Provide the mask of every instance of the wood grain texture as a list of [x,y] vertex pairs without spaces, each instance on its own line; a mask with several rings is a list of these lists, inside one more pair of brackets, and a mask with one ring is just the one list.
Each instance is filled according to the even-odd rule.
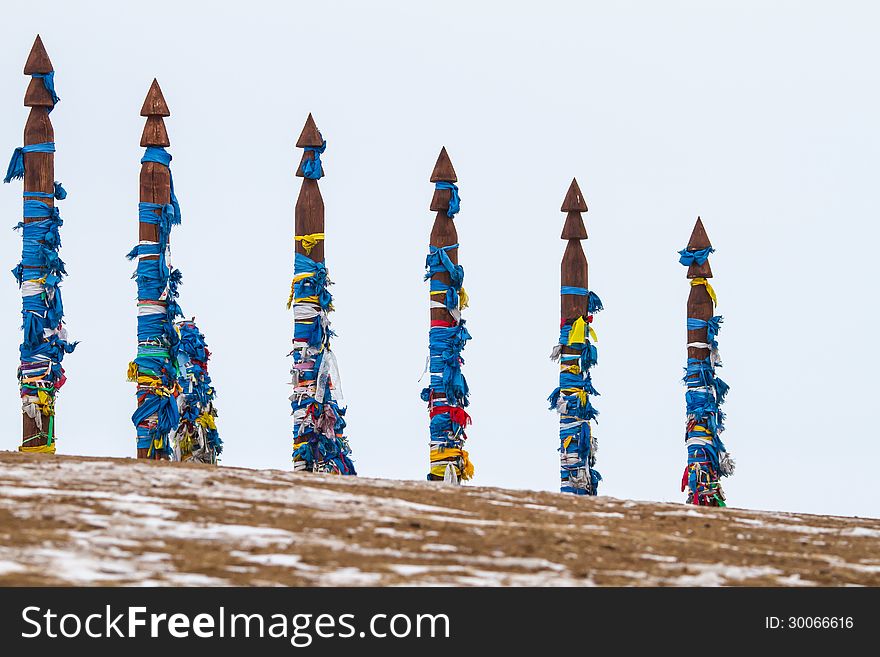
[[170,116],[170,111],[165,100],[157,79],[154,78],[149,89],[146,97],[141,109],[140,115],[146,117],[156,116],[159,117],[165,117]]
[[32,78],[29,83],[24,98],[24,105],[27,107],[45,107],[50,108],[54,107],[53,99],[46,87],[43,79],[39,78]]
[[26,75],[31,75],[41,73],[43,74],[53,72],[54,68],[42,42],[40,35],[37,35],[25,64],[23,73]]
[[140,146],[145,147],[151,146],[162,147],[170,146],[170,141],[163,118],[159,116],[150,116],[146,120],[141,139]]
[[296,143],[296,148],[315,147],[320,147],[323,143],[323,139],[311,113],[309,113],[303,129]]
[[[297,199],[295,207],[295,235],[301,236],[325,232],[325,210],[323,198],[317,180],[304,178]],[[319,240],[307,255],[301,241],[295,241],[295,252],[307,256],[316,262],[325,262],[325,240]]]
[[562,212],[587,212],[588,208],[577,182],[575,177],[573,178],[565,197],[561,209]]
[[429,181],[433,183],[440,182],[457,182],[457,175],[446,150],[445,146],[443,146],[436,162]]

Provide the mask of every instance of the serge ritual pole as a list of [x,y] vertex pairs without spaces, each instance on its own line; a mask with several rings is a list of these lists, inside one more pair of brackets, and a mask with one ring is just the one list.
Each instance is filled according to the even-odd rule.
[[455,171],[444,146],[440,153],[430,179],[436,185],[430,208],[436,215],[430,237],[425,279],[430,281],[429,386],[422,390],[421,397],[428,405],[430,424],[430,468],[426,479],[456,484],[473,476],[474,468],[464,447],[467,439],[465,429],[471,420],[464,408],[469,405],[467,384],[461,370],[462,361],[461,352],[470,337],[460,313],[467,306],[468,298],[463,286],[464,270],[458,263],[458,236],[453,218],[460,211],[460,202]]
[[170,265],[170,239],[172,226],[180,224],[181,218],[170,169],[171,155],[164,149],[171,144],[163,120],[170,112],[157,81],[153,79],[140,113],[146,120],[140,144],[147,150],[141,160],[139,218],[139,243],[128,255],[129,259],[137,259],[138,314],[137,319],[138,347],[136,359],[129,365],[128,378],[137,384],[136,394],[138,407],[131,419],[136,429],[138,458],[167,459],[173,455],[168,433],[178,428],[179,418],[177,397],[180,392],[177,357],[179,337],[173,321],[183,314],[177,302],[181,273]]
[[55,91],[53,67],[39,35],[35,39],[23,72],[32,78],[25,94],[24,105],[30,109],[24,132],[23,147],[15,149],[4,182],[8,183],[14,179],[23,179],[23,220],[15,227],[22,230],[23,244],[21,262],[13,271],[22,293],[23,340],[20,349],[20,365],[18,370],[23,416],[22,442],[19,450],[23,452],[54,453],[56,448],[57,428],[55,409],[56,393],[66,381],[62,361],[65,354],[72,352],[76,344],[67,342],[67,333],[63,323],[63,306],[59,284],[66,272],[64,263],[59,257],[61,217],[54,201],[66,198],[64,188],[54,180],[54,130],[49,116],[59,99]]
[[593,314],[603,309],[601,299],[588,288],[588,263],[580,241],[588,238],[581,213],[588,209],[577,182],[573,179],[560,209],[568,214],[560,237],[568,243],[561,262],[561,315],[559,343],[553,348],[551,359],[560,361],[559,385],[549,397],[550,407],[560,414],[559,440],[561,491],[581,495],[596,495],[601,476],[595,468],[597,444],[591,423],[598,413],[591,403],[590,397],[598,394],[592,383],[590,370],[597,362],[596,336],[592,326]]
[[687,452],[687,464],[682,478],[681,489],[687,492],[687,503],[706,506],[725,506],[725,497],[719,478],[733,474],[735,464],[720,438],[725,416],[720,408],[729,389],[728,385],[716,376],[716,369],[721,366],[717,337],[723,317],[714,315],[717,297],[708,279],[714,277],[707,258],[714,251],[702,222],[698,216],[687,247],[678,253],[680,263],[688,267],[687,276],[691,285],[687,305],[687,348],[688,356],[685,378],[687,419],[685,437]]
[[331,332],[328,314],[333,310],[324,253],[324,202],[317,182],[324,174],[321,156],[327,146],[318,129],[310,113],[296,145],[305,150],[295,176],[303,178],[295,209],[295,254],[294,273],[288,305],[294,311],[293,362],[291,371],[293,392],[291,398],[293,420],[293,470],[348,475],[356,475],[348,441],[343,432],[346,425],[344,418],[345,408],[336,358],[330,347]]

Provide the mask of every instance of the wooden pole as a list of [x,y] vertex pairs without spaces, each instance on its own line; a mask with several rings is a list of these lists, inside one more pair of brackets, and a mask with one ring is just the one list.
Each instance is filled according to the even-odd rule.
[[426,479],[456,484],[473,477],[473,466],[464,447],[467,439],[465,428],[471,421],[464,409],[468,404],[468,387],[460,368],[463,361],[460,354],[470,336],[461,317],[461,310],[467,306],[467,295],[462,286],[464,273],[458,262],[458,237],[454,219],[459,204],[456,174],[445,147],[442,147],[429,181],[436,184],[430,207],[436,214],[430,237],[426,278],[431,280],[430,297],[429,386],[422,391],[422,399],[428,403],[430,422],[430,469]]
[[[170,145],[163,118],[171,115],[157,80],[153,79],[140,113],[146,120],[140,143],[142,147],[164,148]],[[168,206],[171,202],[171,175],[169,167],[157,162],[142,162],[139,183],[139,202]],[[169,458],[168,446],[157,433],[156,417],[150,416],[138,425],[139,429],[149,429],[154,437],[149,446],[137,446],[137,458],[164,460]],[[171,373],[167,370],[164,377],[154,376],[138,381],[137,399],[139,408],[153,396],[161,378],[168,378]],[[154,245],[160,242],[160,224],[146,221],[139,217],[139,241],[141,245]],[[157,298],[147,297],[138,299],[139,316],[144,307],[155,307],[167,313],[168,296],[164,293]],[[157,335],[146,341],[139,339],[139,356],[144,342],[167,346],[168,336]],[[155,261],[160,259],[159,254],[138,255],[140,260]],[[161,216],[162,209],[149,210],[155,216]],[[175,366],[169,359],[168,370]]]
[[295,209],[295,271],[288,307],[293,305],[294,322],[292,382],[293,392],[290,398],[294,421],[292,458],[294,471],[319,472],[344,475],[356,475],[348,441],[344,435],[345,411],[336,359],[330,347],[331,330],[328,315],[333,309],[332,297],[327,289],[331,282],[327,276],[324,243],[324,204],[318,183],[323,174],[323,166],[319,158],[326,144],[310,113],[295,147],[305,149],[295,176],[303,178]]
[[596,443],[591,424],[597,413],[588,398],[596,393],[588,370],[596,363],[596,350],[591,340],[593,312],[603,309],[598,297],[589,290],[588,263],[580,241],[588,238],[582,215],[588,209],[576,179],[573,179],[560,209],[567,214],[561,237],[567,244],[561,263],[561,304],[560,341],[551,354],[551,358],[560,361],[559,387],[550,395],[551,407],[560,413],[560,467],[561,491],[581,495],[596,495],[600,476],[594,468],[596,456]]
[[720,439],[723,428],[724,415],[719,406],[723,403],[728,386],[715,375],[716,368],[721,366],[716,337],[722,318],[714,315],[716,300],[709,279],[713,277],[708,258],[713,249],[701,219],[698,217],[686,248],[680,252],[680,262],[688,267],[687,276],[691,283],[687,306],[687,340],[688,366],[684,381],[686,385],[687,420],[685,438],[688,454],[688,462],[682,480],[682,491],[687,491],[687,503],[708,506],[725,506],[725,497],[719,479],[733,473],[734,463]]
[[[65,352],[71,351],[75,345],[68,345],[60,314],[55,322],[50,307],[61,308],[60,289],[46,280],[47,275],[61,277],[64,272],[64,264],[49,265],[45,257],[26,256],[24,252],[18,272],[22,286],[25,338],[21,347],[22,357],[19,373],[23,412],[21,452],[54,452],[57,421],[54,408],[56,391],[66,382],[61,362]],[[25,212],[23,224],[60,222],[54,201],[67,195],[59,186],[56,190],[54,174],[54,152],[28,152],[27,147],[48,143],[54,151],[54,133],[50,113],[59,99],[54,94],[54,68],[38,34],[24,66],[24,74],[32,76],[24,98],[24,105],[30,109],[24,132],[23,166],[24,202],[41,204],[38,212]],[[32,358],[25,354],[48,342],[49,331],[55,341],[47,362],[45,355]],[[39,243],[53,250],[58,248],[41,238]],[[35,322],[36,331],[28,331],[27,326]]]

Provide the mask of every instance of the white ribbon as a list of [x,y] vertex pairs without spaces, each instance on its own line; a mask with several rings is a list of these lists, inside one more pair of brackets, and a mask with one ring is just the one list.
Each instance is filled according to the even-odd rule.
[[326,348],[316,378],[317,384],[315,397],[320,403],[324,398],[325,393],[328,386],[328,380],[334,382],[334,388],[332,394],[333,399],[340,405],[344,406],[344,398],[341,386],[341,381],[339,373],[337,360],[334,353],[328,348]]

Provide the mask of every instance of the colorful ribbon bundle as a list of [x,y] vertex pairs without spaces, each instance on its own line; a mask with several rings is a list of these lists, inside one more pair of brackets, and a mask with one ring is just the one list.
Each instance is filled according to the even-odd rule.
[[215,393],[208,370],[210,355],[205,339],[193,320],[177,321],[176,327],[179,337],[177,357],[179,374],[178,381],[182,391],[177,399],[180,421],[172,438],[175,460],[216,464],[222,449],[222,444],[215,422],[217,411],[213,404]]
[[[686,386],[686,405],[687,421],[685,438],[688,454],[688,463],[682,476],[681,491],[687,490],[687,502],[695,505],[724,507],[725,497],[719,479],[734,473],[735,464],[720,438],[722,432],[725,415],[720,408],[730,387],[716,375],[716,368],[722,365],[718,349],[717,337],[723,318],[715,315],[708,320],[687,317],[687,330],[691,331],[705,328],[707,332],[707,342],[688,342],[687,347],[708,350],[710,354],[704,359],[688,358],[686,372],[683,381]],[[680,263],[688,267],[694,263],[702,265],[714,249],[708,247],[698,251],[680,250]],[[691,286],[705,286],[714,306],[717,302],[716,294],[706,278],[694,278],[690,280]]]
[[556,410],[560,416],[560,463],[561,491],[581,495],[596,495],[601,475],[594,468],[596,460],[597,442],[590,423],[599,413],[591,404],[590,397],[600,394],[593,387],[590,370],[597,362],[596,335],[592,327],[593,314],[603,309],[602,302],[595,293],[584,288],[562,286],[561,293],[587,297],[588,316],[571,319],[564,319],[561,326],[559,343],[551,351],[551,360],[560,362],[559,385],[548,398],[551,410]]
[[[432,320],[429,335],[429,361],[426,370],[430,372],[430,385],[421,391],[421,399],[428,403],[430,422],[430,469],[427,479],[455,483],[473,478],[474,468],[464,447],[467,439],[465,428],[472,422],[464,408],[468,406],[469,389],[461,368],[464,361],[460,354],[471,337],[460,312],[468,306],[468,297],[463,287],[464,272],[463,267],[452,262],[446,251],[458,248],[458,243],[443,247],[429,246],[424,280],[430,280],[430,308],[443,308],[452,317],[452,321]],[[451,219],[460,209],[458,189],[453,183],[437,182],[436,189],[450,189],[451,195],[447,214]],[[450,284],[445,283],[435,278],[435,274],[449,274]]]
[[[330,328],[328,313],[333,310],[332,296],[327,288],[331,283],[324,262],[317,262],[306,255],[295,253],[295,271],[287,306],[294,310],[293,363],[291,370],[293,391],[290,397],[294,421],[292,458],[294,471],[305,471],[347,475],[356,475],[348,441],[344,435],[345,421],[345,409],[336,357],[330,347],[330,340],[335,334]],[[316,180],[324,175],[319,157],[326,147],[326,140],[321,147],[306,147],[314,153],[313,159],[307,160],[302,168],[305,177]],[[295,236],[309,255],[316,242],[325,238],[323,233]]]
[[[18,371],[23,412],[34,421],[38,433],[24,438],[19,450],[23,452],[56,453],[56,438],[54,430],[55,402],[56,392],[67,382],[61,362],[65,354],[72,352],[78,343],[69,343],[63,320],[63,304],[59,285],[66,272],[64,262],[59,258],[61,216],[59,209],[37,199],[42,198],[64,199],[68,195],[60,183],[55,182],[53,193],[24,191],[23,219],[37,219],[29,222],[23,221],[14,227],[22,231],[23,242],[21,262],[12,272],[19,284],[22,297],[23,340],[20,346],[20,365]],[[4,182],[24,177],[24,154],[34,152],[50,153],[56,150],[53,142],[15,148]],[[28,445],[33,442],[43,442],[43,438],[46,444]],[[49,419],[44,427],[44,416]]]
[[[178,366],[180,337],[174,323],[183,313],[177,301],[182,274],[170,264],[170,238],[172,227],[181,223],[180,210],[175,193],[172,178],[170,204],[139,203],[139,222],[158,225],[158,241],[141,241],[127,255],[129,260],[138,259],[135,275],[138,288],[138,355],[128,366],[128,380],[137,383],[136,395],[139,405],[131,418],[136,428],[138,449],[148,449],[148,457],[170,458],[173,454],[168,434],[177,429],[180,419],[177,398],[181,391]],[[141,162],[156,162],[168,168],[172,157],[163,148],[148,147]]]

